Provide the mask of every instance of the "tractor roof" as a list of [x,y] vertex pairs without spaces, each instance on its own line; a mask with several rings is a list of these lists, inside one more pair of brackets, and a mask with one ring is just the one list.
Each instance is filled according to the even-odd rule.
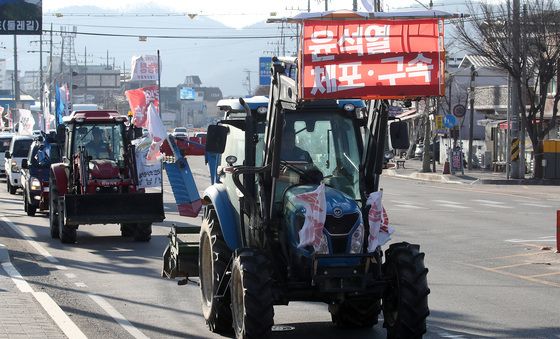
[[[245,112],[243,107],[239,101],[239,99],[223,99],[218,101],[217,106],[220,110],[234,112]],[[269,99],[265,96],[252,96],[254,97],[243,98],[251,110],[255,110],[261,107],[268,107]]]
[[103,122],[123,122],[127,120],[127,116],[121,115],[116,111],[110,110],[85,110],[83,111],[75,111],[69,116],[64,117],[63,120],[64,123],[71,123],[76,122],[80,123],[85,122],[92,122],[96,123]]

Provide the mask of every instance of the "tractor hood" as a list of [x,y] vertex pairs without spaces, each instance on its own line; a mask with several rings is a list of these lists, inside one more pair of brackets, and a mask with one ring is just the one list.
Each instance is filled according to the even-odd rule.
[[[356,201],[347,195],[336,189],[327,186],[325,187],[326,207],[327,211],[326,212],[327,216],[333,216],[337,218],[350,214],[359,213],[360,209]],[[293,213],[300,211],[304,208],[303,204],[297,202],[295,198],[297,195],[315,190],[319,186],[315,185],[300,185],[289,189],[285,194],[284,203],[284,207],[285,213]]]
[[89,173],[90,173],[93,179],[113,179],[119,177],[119,168],[116,162],[111,160],[105,159],[97,159],[95,160],[91,160],[88,165],[89,169]]

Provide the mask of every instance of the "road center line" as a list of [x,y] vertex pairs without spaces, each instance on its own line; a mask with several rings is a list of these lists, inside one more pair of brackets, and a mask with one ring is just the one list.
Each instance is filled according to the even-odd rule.
[[149,338],[141,332],[135,327],[120,313],[111,305],[103,298],[97,295],[93,294],[89,294],[90,298],[94,301],[107,313],[118,323],[129,333],[136,338],[140,338],[144,339]]
[[87,338],[85,335],[59,306],[46,292],[35,292],[32,288],[16,269],[11,262],[6,262],[1,265],[14,282],[19,290],[24,293],[31,293],[32,295],[39,303],[64,334],[69,338]]
[[31,246],[36,249],[39,254],[46,258],[49,262],[54,263],[60,262],[54,257],[38,243],[29,236],[22,230],[16,225],[6,217],[2,215],[0,218],[11,228],[18,234],[27,241],[28,241]]

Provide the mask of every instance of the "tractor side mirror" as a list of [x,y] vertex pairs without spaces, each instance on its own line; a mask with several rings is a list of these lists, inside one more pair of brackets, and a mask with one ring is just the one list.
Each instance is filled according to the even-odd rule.
[[6,159],[10,159],[11,157],[11,155],[9,151],[5,151],[5,157]]
[[408,126],[406,122],[399,121],[395,121],[390,124],[390,131],[391,145],[393,149],[406,149],[409,147],[409,143]]
[[27,169],[29,168],[28,163],[28,159],[22,159],[21,166],[22,169]]
[[65,126],[61,124],[62,125],[58,125],[56,131],[56,140],[58,144],[64,144],[65,142],[66,134],[65,136],[66,131]]
[[210,125],[208,127],[206,141],[206,152],[219,154],[223,153],[225,148],[228,131],[227,127],[219,125]]

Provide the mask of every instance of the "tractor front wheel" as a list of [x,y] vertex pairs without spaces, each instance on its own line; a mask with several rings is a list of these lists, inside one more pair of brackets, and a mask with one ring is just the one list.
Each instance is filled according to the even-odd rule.
[[229,307],[230,299],[230,295],[227,291],[224,298],[216,299],[215,296],[220,282],[225,273],[231,256],[231,252],[224,240],[216,213],[212,208],[206,212],[201,226],[199,256],[199,269],[202,305],[202,309],[205,320],[209,328],[212,332],[221,333],[231,332],[232,326],[232,319],[231,308]]
[[[65,210],[64,206],[60,206],[62,208],[58,208],[58,223],[59,237],[62,243],[66,243],[71,244],[75,243],[77,239],[77,226],[70,226],[65,223]],[[57,196],[55,203],[59,206],[59,202],[61,198]]]
[[7,192],[8,190],[9,194],[14,195],[16,194],[17,188],[16,186],[12,186],[10,180],[8,176],[7,181]]
[[133,237],[135,234],[135,224],[127,223],[122,223],[120,227],[122,237]]
[[136,226],[134,236],[135,241],[143,242],[147,242],[150,241],[152,232],[152,224],[150,223],[137,223]]
[[25,190],[23,192],[24,206],[24,210],[28,216],[35,216],[37,208],[37,207],[32,204],[29,203],[27,198],[27,194]]
[[50,193],[49,194],[49,225],[51,238],[56,239],[54,238],[59,238],[59,233],[58,214],[57,216],[58,210],[57,202],[58,198],[58,193],[56,188],[56,184],[52,178],[53,174],[51,172],[51,177],[49,180]]
[[236,338],[251,339],[270,338],[272,329],[274,315],[272,286],[272,280],[268,268],[270,264],[265,256],[257,252],[250,250],[245,250],[237,253],[232,265],[231,292],[231,299],[233,319],[233,325]]
[[386,261],[383,267],[384,276],[389,280],[389,285],[384,294],[383,301],[384,326],[387,330],[387,339],[394,339],[407,338],[414,339],[421,338],[426,331],[426,319],[429,314],[428,299],[429,290],[427,280],[428,269],[424,266],[424,253],[419,251],[419,245],[414,245],[405,242],[392,244],[386,252]]

